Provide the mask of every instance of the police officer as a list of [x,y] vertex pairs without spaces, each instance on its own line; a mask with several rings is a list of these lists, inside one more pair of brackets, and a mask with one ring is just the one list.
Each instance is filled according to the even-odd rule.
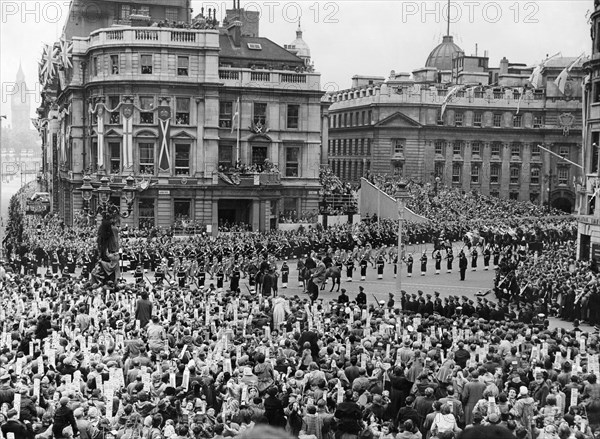
[[346,260],[345,264],[346,268],[346,281],[348,282],[352,282],[353,270],[354,272],[355,265],[354,260],[351,256]]
[[407,277],[412,277],[412,273],[414,260],[412,254],[413,253],[408,253],[406,260],[407,270]]
[[435,249],[432,254],[432,257],[435,261],[435,274],[438,275],[440,274],[442,257],[441,253],[439,249]]
[[[240,268],[238,264],[236,263],[233,268],[231,272],[230,283],[230,289],[233,293],[237,291],[239,287],[239,283],[241,276]],[[284,261],[284,266],[286,265]]]
[[365,281],[366,279],[366,274],[368,265],[368,261],[366,255],[363,255],[363,256],[360,262],[360,269],[361,281]]
[[447,254],[446,258],[447,262],[447,273],[451,273],[452,272],[453,264],[453,259],[454,259],[452,247],[448,247],[447,250]]
[[489,266],[491,255],[491,251],[490,246],[491,245],[487,244],[483,252],[484,270],[488,272]]
[[366,306],[367,302],[367,298],[365,293],[364,292],[364,287],[360,286],[359,288],[359,292],[357,295],[355,300],[358,305],[361,306]]
[[[459,254],[459,264],[460,276],[460,280],[463,281],[465,280],[465,276],[468,265],[468,261],[466,256],[464,252],[464,250],[461,250]],[[464,308],[463,311],[464,313]]]
[[377,269],[378,279],[383,279],[383,274],[385,263],[383,257],[383,255],[379,255],[377,259],[376,264]]
[[428,257],[427,256],[426,250],[424,250],[420,259],[421,267],[421,276],[425,276],[427,264]]
[[472,271],[476,271],[477,265],[478,254],[477,250],[475,246],[473,246],[471,252],[471,265]]

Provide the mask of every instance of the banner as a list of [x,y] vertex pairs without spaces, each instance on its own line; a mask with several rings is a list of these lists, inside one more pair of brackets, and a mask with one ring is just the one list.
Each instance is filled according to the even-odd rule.
[[161,106],[158,107],[159,131],[159,142],[160,146],[159,161],[159,171],[169,171],[171,167],[171,160],[169,148],[170,137],[169,132],[171,117],[171,108],[168,106]]
[[127,103],[122,105],[123,131],[123,169],[128,169],[132,168],[133,164],[133,104]]

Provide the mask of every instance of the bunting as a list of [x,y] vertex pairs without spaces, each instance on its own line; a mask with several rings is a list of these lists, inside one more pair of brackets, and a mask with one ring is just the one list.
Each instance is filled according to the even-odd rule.
[[525,89],[523,87],[519,87],[517,90],[519,91],[519,97],[517,105],[516,114],[519,114],[521,102],[525,93]]
[[235,128],[236,128],[235,124],[237,120],[238,127],[239,125],[239,110],[240,102],[239,97],[237,98],[235,110],[232,116],[231,127],[231,132],[233,133]]
[[555,81],[554,81],[561,93],[564,94],[565,92],[565,88],[569,74],[572,69],[585,55],[583,52],[578,58],[567,66],[561,72],[557,77]]
[[97,114],[97,136],[98,154],[97,161],[98,170],[105,170],[104,154],[105,156],[104,145],[104,105],[98,107]]
[[129,103],[126,103],[121,106],[123,125],[123,158],[124,164],[123,166],[124,170],[132,168],[133,164],[133,104]]
[[164,105],[158,106],[159,135],[160,152],[159,155],[159,171],[169,171],[171,167],[171,160],[169,148],[170,139],[169,132],[171,117],[171,107]]
[[65,69],[69,69],[73,68],[72,60],[73,52],[73,43],[67,41],[61,37],[59,45],[59,55],[60,65]]
[[444,114],[446,109],[447,104],[448,104],[460,89],[464,88],[464,86],[456,85],[451,88],[448,92],[442,104],[441,109],[441,115],[439,116],[443,117]]
[[42,59],[40,63],[41,73],[40,78],[44,86],[50,82],[54,78],[56,74],[56,65],[58,61],[58,49],[45,44],[43,50]]
[[534,88],[540,88],[542,85],[542,75],[541,75],[543,68],[547,62],[556,57],[562,54],[559,52],[548,58],[535,67],[527,82],[531,83]]

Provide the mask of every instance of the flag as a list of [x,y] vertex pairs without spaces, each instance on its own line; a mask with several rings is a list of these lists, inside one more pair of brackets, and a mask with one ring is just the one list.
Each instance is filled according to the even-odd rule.
[[520,107],[523,97],[525,93],[525,89],[523,87],[519,87],[518,89],[519,93],[519,97],[516,112],[516,114],[519,114]]
[[233,133],[235,126],[236,120],[238,125],[239,125],[239,108],[240,102],[239,97],[236,102],[235,110],[232,116],[231,131]]
[[451,100],[453,97],[463,86],[456,85],[451,88],[448,92],[442,104],[441,109],[441,113],[440,117],[443,117],[447,105]]
[[557,56],[561,55],[561,52],[559,52],[545,60],[537,66],[534,69],[528,80],[532,84],[534,88],[540,88],[542,84],[541,82],[542,78],[541,74],[542,70],[546,63]]
[[565,88],[569,73],[572,69],[583,57],[586,53],[582,53],[578,58],[562,70],[556,79],[555,83],[560,91],[564,94]]

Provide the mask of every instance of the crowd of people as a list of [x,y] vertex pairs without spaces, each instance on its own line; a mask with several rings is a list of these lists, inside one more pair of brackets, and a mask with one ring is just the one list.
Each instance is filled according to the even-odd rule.
[[[52,215],[37,220],[24,218],[16,201],[12,202],[5,250],[10,257],[0,265],[0,430],[3,438],[185,438],[262,437],[419,439],[480,438],[592,438],[600,427],[599,334],[580,330],[579,322],[597,323],[599,306],[595,265],[574,260],[576,225],[571,218],[555,217],[516,202],[493,202],[480,217],[468,209],[474,198],[447,190],[443,198],[468,216],[454,216],[434,206],[429,212],[445,219],[424,224],[406,224],[405,263],[416,244],[429,244],[430,264],[449,254],[457,240],[469,257],[478,252],[491,269],[498,267],[494,298],[471,298],[403,291],[385,301],[372,301],[361,287],[347,291],[352,284],[345,284],[336,301],[311,296],[278,294],[277,283],[297,282],[293,272],[314,263],[314,268],[369,264],[379,272],[380,260],[397,265],[396,221],[372,218],[357,224],[257,233],[232,225],[217,237],[202,234],[181,239],[168,230],[120,230],[119,268],[112,279],[100,279],[96,269],[107,249],[98,247],[97,226],[81,224],[71,228]],[[573,321],[572,329],[549,329],[550,315]],[[410,189],[416,204],[425,189]],[[517,216],[503,216],[506,209]],[[279,430],[257,429],[267,425]]]

